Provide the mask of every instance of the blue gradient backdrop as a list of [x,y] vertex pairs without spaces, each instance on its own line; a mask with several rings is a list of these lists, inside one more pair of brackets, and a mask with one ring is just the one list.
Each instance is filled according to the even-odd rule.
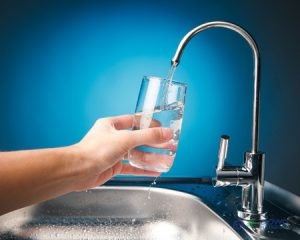
[[[0,124],[0,150],[11,150],[61,146],[71,144],[81,139],[97,118],[128,113],[133,113],[141,80],[144,75],[166,76],[174,53],[181,38],[194,27],[205,22],[215,20],[226,20],[239,24],[251,33],[258,43],[262,57],[262,81],[261,150],[267,151],[267,165],[266,176],[268,180],[299,194],[299,187],[294,183],[294,179],[299,177],[297,173],[299,150],[295,140],[299,138],[299,109],[296,103],[299,99],[299,30],[296,34],[292,27],[297,27],[295,23],[299,18],[291,0],[280,4],[272,1],[122,1],[0,1],[0,107],[1,111]],[[229,163],[237,164],[243,162],[243,152],[251,148],[251,132],[253,76],[252,52],[244,40],[237,34],[225,29],[218,28],[205,31],[192,40],[185,50],[181,63],[175,73],[174,79],[187,83],[188,87],[184,120],[180,144],[175,163],[171,171],[163,176],[190,177],[212,176],[216,163],[220,135],[225,133],[231,136]],[[280,174],[283,168],[290,174],[283,179]]]

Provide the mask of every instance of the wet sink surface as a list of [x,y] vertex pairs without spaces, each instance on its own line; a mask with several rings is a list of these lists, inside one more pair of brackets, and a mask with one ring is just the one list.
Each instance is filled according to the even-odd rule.
[[212,211],[198,198],[192,195],[172,190],[157,188],[152,188],[149,194],[149,187],[118,187],[114,186],[108,187],[103,187],[92,189],[86,192],[71,193],[53,200],[15,211],[0,217],[0,239],[97,239],[113,239],[117,240],[130,239],[151,240],[162,239],[166,240],[181,239],[187,240],[212,239],[241,239],[231,227]]

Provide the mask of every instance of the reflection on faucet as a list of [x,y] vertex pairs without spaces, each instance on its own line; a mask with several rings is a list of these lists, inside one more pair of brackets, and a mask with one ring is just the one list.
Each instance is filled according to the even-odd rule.
[[221,140],[219,154],[219,160],[216,172],[215,186],[231,186],[233,185],[242,187],[242,202],[237,216],[245,220],[257,221],[266,220],[266,214],[263,210],[264,176],[264,153],[258,151],[258,141],[260,98],[260,72],[259,53],[257,45],[251,35],[242,28],[232,23],[220,21],[216,21],[203,24],[193,29],[185,35],[179,44],[175,54],[171,62],[173,69],[179,64],[184,48],[193,37],[198,33],[206,29],[213,27],[223,27],[234,31],[240,34],[249,44],[253,52],[254,70],[253,74],[254,78],[253,116],[252,122],[252,148],[250,152],[245,152],[243,166],[238,167],[228,166],[224,166],[225,158],[226,160],[229,138],[227,135],[221,136]]

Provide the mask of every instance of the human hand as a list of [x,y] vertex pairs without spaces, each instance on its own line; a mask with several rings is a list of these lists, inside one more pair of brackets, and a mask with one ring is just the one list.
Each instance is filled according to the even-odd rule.
[[[136,168],[122,161],[127,157],[128,150],[140,145],[163,145],[172,139],[173,133],[171,129],[156,126],[152,128],[132,131],[127,130],[133,126],[134,116],[130,115],[121,115],[123,116],[112,117],[99,119],[81,141],[73,146],[79,156],[78,175],[76,175],[76,190],[82,190],[102,184],[117,174],[130,174],[139,175],[158,176],[159,173]],[[155,159],[158,161],[159,157]]]

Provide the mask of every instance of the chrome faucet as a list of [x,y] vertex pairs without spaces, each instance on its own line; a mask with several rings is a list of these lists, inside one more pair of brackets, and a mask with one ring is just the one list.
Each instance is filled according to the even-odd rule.
[[265,154],[259,151],[258,150],[259,120],[260,98],[260,72],[259,53],[258,48],[254,40],[249,33],[242,28],[232,23],[221,21],[215,21],[202,24],[193,29],[185,35],[179,44],[175,54],[171,62],[173,69],[179,64],[184,48],[193,37],[200,32],[206,29],[214,27],[223,27],[234,31],[240,34],[248,43],[253,51],[254,71],[254,93],[253,102],[252,147],[251,151],[244,153],[244,164],[238,167],[230,166],[223,166],[227,155],[229,136],[222,134],[221,139],[219,153],[219,159],[216,171],[215,186],[242,186],[242,202],[237,211],[238,217],[244,220],[261,221],[266,219],[266,214],[263,209],[264,185],[264,168]]

